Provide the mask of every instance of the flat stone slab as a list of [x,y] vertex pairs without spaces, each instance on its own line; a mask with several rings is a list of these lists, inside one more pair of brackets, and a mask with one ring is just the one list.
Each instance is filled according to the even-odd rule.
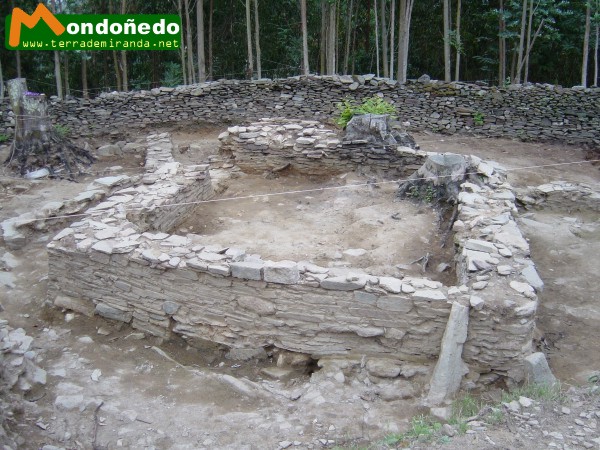
[[340,276],[336,277],[331,277],[323,280],[320,284],[322,288],[331,290],[350,291],[360,289],[365,286],[367,281],[366,277],[357,277]]
[[446,295],[442,292],[438,290],[428,289],[418,290],[412,295],[412,299],[429,300],[434,300],[438,301],[447,299]]

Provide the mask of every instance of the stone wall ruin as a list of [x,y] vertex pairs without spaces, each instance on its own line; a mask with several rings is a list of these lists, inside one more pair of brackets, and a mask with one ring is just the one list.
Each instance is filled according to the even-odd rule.
[[[469,308],[468,334],[462,356],[470,371],[467,382],[491,383],[502,376],[523,380],[523,359],[532,352],[532,339],[537,305],[535,268],[529,257],[529,248],[512,217],[515,197],[501,168],[474,156],[467,157],[470,171],[477,173],[481,183],[464,182],[458,197],[458,217],[454,225],[458,280],[455,287],[422,278],[384,277],[317,266],[305,261],[265,261],[241,250],[209,242],[200,236],[167,234],[166,230],[188,213],[179,207],[189,199],[208,199],[213,195],[207,166],[182,167],[170,158],[171,145],[168,135],[149,135],[147,169],[143,184],[119,191],[89,211],[93,216],[75,223],[58,234],[49,245],[49,291],[56,305],[121,321],[155,336],[169,337],[173,332],[187,338],[207,339],[233,347],[273,346],[316,356],[365,356],[369,358],[389,358],[401,365],[412,362],[431,363],[439,356],[441,341],[454,303]],[[317,153],[320,140],[298,142],[308,129],[318,128],[324,139],[333,139],[327,130],[311,122],[262,121],[252,126],[263,128],[249,133],[276,132],[279,127],[295,124],[290,146]],[[249,131],[233,126],[221,139],[237,143],[227,149],[237,158],[256,145],[240,135]],[[407,166],[429,155],[417,149],[407,153],[396,152],[393,165],[400,168],[405,157]],[[281,149],[267,147],[260,152],[265,161]],[[345,143],[339,141],[328,155],[342,155]],[[299,160],[311,161],[306,154]]]
[[[600,147],[600,88],[566,88],[545,84],[514,85],[499,87],[457,82],[448,83],[432,80],[422,82],[411,79],[405,84],[371,75],[358,76],[315,76],[256,81],[222,80],[187,86],[158,88],[146,91],[104,93],[93,99],[72,98],[62,101],[52,98],[49,112],[54,122],[69,127],[79,135],[104,134],[107,129],[141,127],[171,123],[214,122],[246,123],[265,117],[281,117],[325,121],[330,120],[336,113],[337,104],[348,98],[359,101],[374,95],[379,95],[394,103],[401,119],[410,121],[410,130],[424,130],[447,133],[469,132],[488,137],[520,138],[526,140],[553,140],[567,143],[584,144]],[[14,119],[6,101],[1,108],[0,133],[12,134]]]

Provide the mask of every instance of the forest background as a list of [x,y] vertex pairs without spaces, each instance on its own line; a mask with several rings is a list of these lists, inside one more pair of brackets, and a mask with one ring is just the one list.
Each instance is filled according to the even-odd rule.
[[[178,14],[182,19],[182,47],[177,51],[16,51],[0,48],[0,96],[4,96],[4,80],[25,76],[30,90],[60,96],[92,97],[107,91],[137,90],[222,79],[278,78],[312,74],[373,74],[402,81],[427,74],[436,80],[478,82],[502,86],[527,82],[590,86],[598,84],[600,0],[45,0],[45,4],[55,13],[96,14]],[[0,2],[0,12],[3,20],[17,6],[31,14],[40,1],[36,0],[12,0]],[[0,20],[2,36],[6,24]]]

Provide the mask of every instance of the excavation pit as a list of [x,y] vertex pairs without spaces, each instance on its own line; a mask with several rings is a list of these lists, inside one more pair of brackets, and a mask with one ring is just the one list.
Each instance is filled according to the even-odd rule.
[[[440,228],[444,217],[440,211],[413,201],[396,199],[397,182],[366,183],[368,179],[349,173],[339,176],[310,177],[299,175],[283,175],[275,179],[266,179],[258,174],[242,174],[225,182],[226,190],[210,203],[206,203],[173,232],[191,232],[201,235],[207,241],[242,249],[249,254],[259,254],[262,259],[276,261],[284,260],[305,261],[328,268],[349,269],[379,276],[425,276],[451,284],[455,278],[452,268],[454,253],[451,235],[448,244],[442,247],[443,233]],[[427,256],[427,264],[421,263]]]

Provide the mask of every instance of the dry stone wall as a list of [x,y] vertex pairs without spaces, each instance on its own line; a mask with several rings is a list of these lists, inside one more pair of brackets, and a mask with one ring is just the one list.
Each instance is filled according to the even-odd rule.
[[[410,130],[427,130],[449,133],[468,131],[486,136],[558,141],[570,143],[585,143],[600,147],[600,88],[578,89],[542,84],[515,85],[502,88],[463,83],[448,83],[432,80],[421,82],[413,80],[403,85],[392,80],[366,76],[315,76],[253,81],[224,80],[174,88],[164,87],[150,90],[124,93],[105,93],[91,100],[73,98],[63,101],[51,100],[50,113],[56,123],[69,126],[76,134],[101,133],[120,127],[159,125],[170,122],[186,123],[191,122],[252,122],[264,117],[280,117],[326,121],[336,112],[336,105],[347,98],[358,100],[375,95],[379,95],[393,102],[398,109],[400,118],[411,123]],[[3,102],[0,133],[12,134],[14,120],[7,108],[9,103]]]
[[357,270],[320,267],[305,261],[267,261],[238,249],[209,242],[202,236],[168,234],[164,225],[178,222],[182,211],[160,206],[209,198],[212,194],[207,167],[181,167],[170,159],[171,144],[167,135],[149,136],[149,156],[143,184],[120,190],[90,211],[93,215],[61,231],[49,245],[49,291],[56,305],[129,323],[141,330],[164,338],[176,333],[188,338],[208,339],[234,347],[274,346],[317,356],[363,355],[392,358],[402,362],[427,362],[437,358],[453,302],[469,308],[468,334],[462,357],[471,370],[467,383],[490,382],[505,374],[517,380],[523,379],[523,359],[530,354],[537,302],[534,271],[528,256],[528,246],[513,221],[514,196],[500,168],[470,156],[469,163],[485,183],[465,183],[459,196],[459,219],[456,223],[459,283],[449,287],[424,278],[399,278],[368,275]]
[[288,168],[297,172],[312,175],[324,175],[340,173],[358,169],[374,172],[387,178],[396,178],[409,175],[422,165],[427,153],[410,148],[380,143],[370,143],[366,140],[348,140],[345,135],[317,121],[271,118],[251,123],[247,126],[233,126],[219,136],[221,143],[219,153],[228,161],[238,166],[243,171],[249,173],[271,171],[280,171]]

